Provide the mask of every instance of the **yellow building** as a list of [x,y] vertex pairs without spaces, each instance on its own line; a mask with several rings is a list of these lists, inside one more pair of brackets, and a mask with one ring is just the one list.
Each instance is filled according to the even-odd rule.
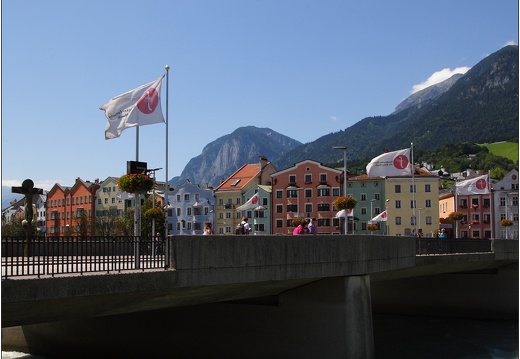
[[241,222],[242,212],[235,209],[245,202],[244,194],[253,188],[259,185],[266,185],[270,184],[271,179],[270,175],[276,171],[271,162],[268,162],[266,157],[260,155],[258,164],[245,164],[217,187],[214,192],[215,198],[215,223],[214,234],[235,234],[235,227]]
[[427,171],[417,167],[414,176],[407,176],[385,177],[385,184],[386,205],[387,215],[387,230],[389,235],[394,236],[408,236],[422,233],[422,237],[428,237],[435,236],[439,228],[439,178]]

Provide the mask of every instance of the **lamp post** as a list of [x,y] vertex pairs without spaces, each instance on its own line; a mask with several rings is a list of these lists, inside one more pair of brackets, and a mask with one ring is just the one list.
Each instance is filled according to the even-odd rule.
[[[373,213],[373,209],[372,205],[373,201],[377,200],[375,199],[371,199],[370,202],[370,210],[369,221],[370,223],[368,224],[372,224]],[[373,231],[369,231],[371,232],[372,235],[373,233]]]
[[[152,208],[155,208],[155,197],[156,177],[156,171],[163,169],[161,168],[155,168],[153,169],[147,169],[147,172],[153,174],[154,185],[152,189]],[[155,235],[155,219],[156,218],[152,217],[152,239]],[[165,195],[166,197],[166,193],[165,191]]]
[[386,205],[385,205],[387,221],[386,227],[387,235],[390,235],[389,230],[389,213],[388,208],[390,199],[386,199]]
[[[344,158],[343,160],[344,164],[343,169],[344,167],[343,190],[343,194],[346,198],[347,184],[347,158],[346,153],[347,147],[345,146],[333,146],[333,149],[343,150]],[[344,233],[347,234],[347,229],[348,213],[347,210],[345,214],[344,229]],[[354,218],[353,220],[353,227],[354,225]]]
[[421,214],[422,208],[418,208],[419,212],[419,218],[418,222],[419,226],[418,233],[415,234],[419,237],[420,237],[420,233],[422,233],[421,224]]

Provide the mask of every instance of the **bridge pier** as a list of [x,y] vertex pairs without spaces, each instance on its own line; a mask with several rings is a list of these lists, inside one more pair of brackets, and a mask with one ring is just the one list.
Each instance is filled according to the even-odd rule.
[[374,358],[374,348],[369,275],[322,279],[273,297],[231,302],[227,302],[118,315],[24,326],[24,334],[32,353],[48,355],[58,358],[63,357],[88,358],[110,355],[128,357],[162,358],[166,355],[178,358],[299,358]]

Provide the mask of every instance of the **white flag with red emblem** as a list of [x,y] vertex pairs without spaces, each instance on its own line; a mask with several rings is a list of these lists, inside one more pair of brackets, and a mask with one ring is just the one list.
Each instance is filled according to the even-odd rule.
[[486,194],[489,193],[489,185],[488,187],[489,179],[489,175],[483,175],[478,177],[477,177],[456,183],[456,191],[458,195]]
[[243,205],[236,208],[237,210],[238,211],[254,209],[254,208],[258,207],[259,203],[258,204],[259,200],[258,193],[257,193],[252,197],[244,204]]
[[410,148],[406,149],[384,153],[372,159],[370,163],[366,166],[366,170],[369,177],[399,176],[402,175],[411,175],[410,158]]
[[133,127],[154,124],[164,122],[161,105],[160,96],[161,86],[164,75],[156,80],[113,98],[99,109],[105,111],[105,115],[108,120],[105,130],[105,140],[116,138],[120,136],[123,130]]
[[387,214],[386,210],[377,215],[376,217],[372,218],[371,222],[374,222],[387,221]]

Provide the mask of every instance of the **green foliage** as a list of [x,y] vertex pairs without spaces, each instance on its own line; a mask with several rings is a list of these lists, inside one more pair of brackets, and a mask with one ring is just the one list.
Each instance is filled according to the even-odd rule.
[[497,180],[501,180],[507,173],[507,171],[499,167],[494,167],[490,172],[490,177]]
[[488,149],[490,153],[499,156],[507,158],[511,160],[515,163],[518,163],[519,155],[519,147],[518,143],[510,142],[502,142],[498,143],[494,143],[481,145]]
[[477,170],[490,171],[494,169],[501,169],[507,173],[516,166],[510,159],[490,153],[487,147],[469,143],[459,143],[455,144],[445,145],[431,152],[423,150],[415,151],[415,162],[428,162],[434,165],[435,170],[444,167],[450,173],[461,172],[469,168]]

